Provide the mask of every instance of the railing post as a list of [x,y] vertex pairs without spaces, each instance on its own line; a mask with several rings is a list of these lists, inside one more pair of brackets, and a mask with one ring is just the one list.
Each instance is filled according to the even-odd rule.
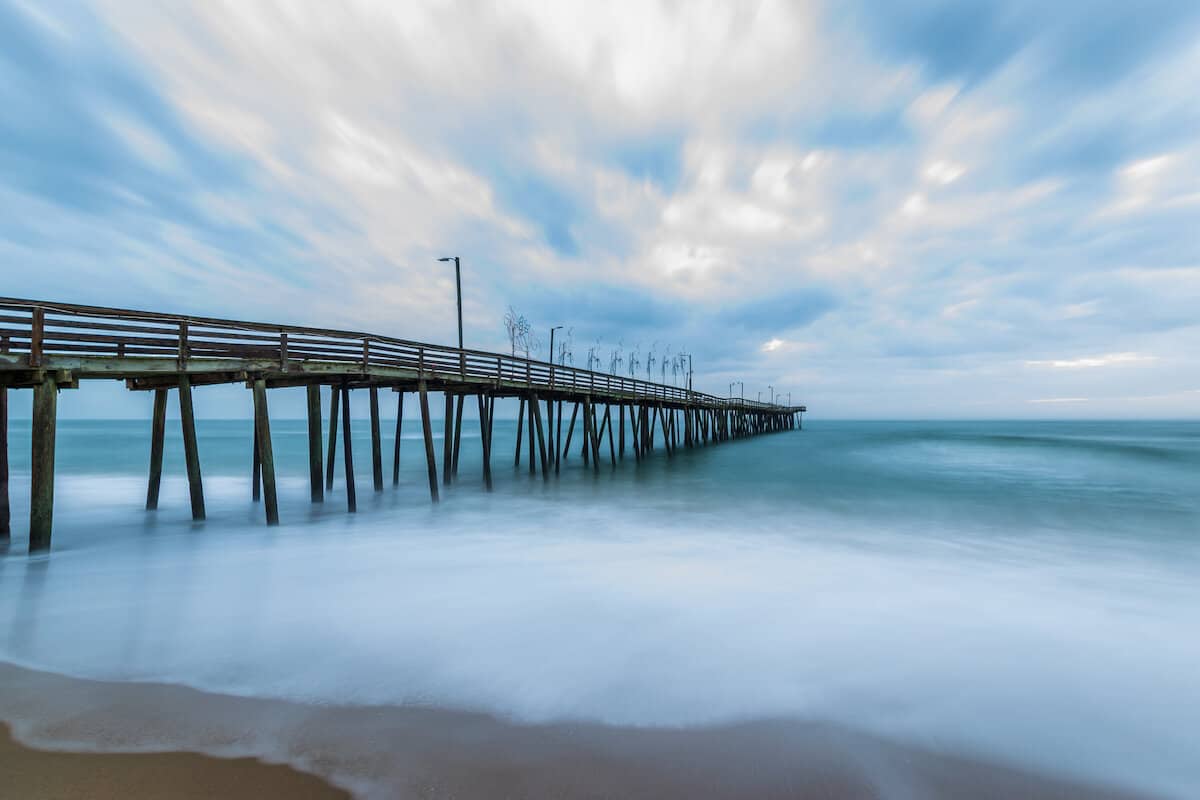
[[188,320],[182,320],[179,324],[178,361],[178,367],[181,371],[186,369],[186,364],[188,357]]
[[40,307],[35,307],[32,312],[32,326],[29,359],[29,365],[32,367],[40,367],[42,362],[44,331],[44,310]]
[[369,337],[364,337],[363,342],[363,348],[362,369],[365,373],[369,367],[370,350],[369,345],[370,340]]
[[418,379],[422,380],[424,376],[424,347],[418,347]]
[[288,340],[286,331],[281,331],[280,338],[280,361],[281,369],[284,373],[288,371]]

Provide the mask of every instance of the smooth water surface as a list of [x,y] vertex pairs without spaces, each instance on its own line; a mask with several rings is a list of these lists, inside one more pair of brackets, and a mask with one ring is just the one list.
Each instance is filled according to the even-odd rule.
[[942,750],[971,753],[1056,772],[1189,798],[1200,785],[1200,580],[1200,423],[810,422],[801,430],[666,455],[661,449],[640,465],[629,451],[619,469],[584,470],[576,450],[549,483],[512,466],[515,423],[497,422],[493,494],[481,489],[478,430],[467,423],[458,481],[430,505],[418,423],[405,420],[400,486],[391,487],[392,422],[385,422],[385,492],[373,493],[367,426],[355,420],[358,514],[347,515],[341,465],[324,505],[309,503],[305,422],[272,421],[283,525],[268,530],[249,494],[250,421],[201,421],[199,434],[209,520],[191,523],[176,423],[171,423],[160,510],[143,512],[149,425],[125,422],[62,422],[59,430],[55,552],[49,560],[24,557],[29,435],[25,423],[12,422],[14,540],[0,563],[0,659],[86,677],[176,682],[223,692],[327,703],[427,703],[486,710],[527,721],[573,719],[674,726],[760,717],[828,719]]

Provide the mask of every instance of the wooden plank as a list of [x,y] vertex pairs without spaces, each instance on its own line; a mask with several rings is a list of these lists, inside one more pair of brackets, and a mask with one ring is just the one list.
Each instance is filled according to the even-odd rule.
[[337,386],[330,385],[331,396],[326,468],[326,491],[331,491],[333,487],[335,469],[339,403],[339,390]]
[[395,429],[393,467],[393,485],[398,485],[399,481],[400,457],[400,452],[402,437],[402,430],[404,399],[404,391],[398,392],[396,427]]
[[56,415],[57,385],[52,375],[47,375],[42,382],[34,387],[32,417],[31,482],[29,550],[30,554],[48,551],[51,545],[55,472]]
[[196,434],[190,378],[185,374],[179,377],[179,395],[181,424],[187,470],[192,517],[194,521],[203,521],[206,516],[200,462]]
[[324,501],[324,480],[322,472],[322,463],[323,459],[321,429],[322,416],[321,407],[320,386],[316,384],[308,384],[306,388],[307,398],[307,414],[311,502],[320,503]]
[[342,421],[343,457],[348,513],[356,513],[356,491],[354,475],[352,444],[350,393],[349,388],[344,382],[341,387],[342,407]]
[[432,502],[437,503],[439,499],[437,472],[428,398],[427,385],[425,381],[421,380],[418,385],[419,401],[421,413],[423,433],[431,498]]
[[165,434],[167,397],[168,389],[155,389],[152,417],[151,444],[149,472],[146,505],[146,510],[155,510],[158,506],[161,482]]
[[11,535],[11,514],[9,484],[8,425],[8,387],[0,383],[0,539],[7,540]]
[[375,492],[381,492],[383,488],[382,445],[380,427],[380,416],[378,388],[372,385],[369,389],[370,425],[372,452],[373,483]]
[[253,383],[253,395],[255,426],[255,435],[262,466],[262,478],[264,503],[267,525],[272,526],[279,524],[278,508],[272,443],[271,439],[265,380],[259,376]]
[[491,447],[490,436],[490,420],[488,402],[483,394],[477,394],[482,458],[483,462],[482,468],[485,485],[488,491],[492,491],[493,487],[490,464],[490,451]]

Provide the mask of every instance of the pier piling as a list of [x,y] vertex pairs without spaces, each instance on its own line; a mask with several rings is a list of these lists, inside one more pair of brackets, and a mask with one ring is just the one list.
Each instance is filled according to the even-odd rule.
[[263,495],[267,524],[271,526],[278,525],[279,521],[275,474],[265,380],[261,376],[253,381],[253,397],[256,441],[261,464],[261,475],[263,487]]
[[57,383],[54,377],[47,373],[33,388],[31,476],[29,552],[34,553],[50,550],[53,516],[55,465]]
[[165,434],[167,397],[168,389],[161,388],[154,391],[151,433],[151,446],[146,506],[146,510],[155,510],[158,506],[161,482]]
[[318,384],[313,383],[306,385],[308,440],[311,502],[320,503],[324,501],[324,480],[322,472],[322,457],[321,424],[322,420],[320,388]]
[[178,386],[181,424],[189,488],[192,517],[194,521],[203,521],[206,516],[200,463],[195,426],[190,377],[185,374],[180,376]]
[[418,388],[421,416],[431,500],[436,503],[439,499],[437,472],[428,398],[427,385],[426,381],[420,380]]

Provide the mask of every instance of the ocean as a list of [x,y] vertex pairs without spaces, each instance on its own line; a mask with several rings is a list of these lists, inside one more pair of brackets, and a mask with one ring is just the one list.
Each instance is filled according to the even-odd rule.
[[577,447],[550,482],[512,465],[516,423],[497,420],[493,458],[495,492],[483,491],[477,425],[465,422],[459,480],[430,504],[418,418],[404,420],[400,485],[391,486],[392,419],[383,422],[386,488],[373,493],[366,419],[354,419],[358,514],[347,514],[341,465],[325,504],[310,504],[305,421],[272,420],[282,526],[269,529],[250,497],[251,421],[198,421],[208,520],[191,522],[177,422],[169,422],[160,510],[144,512],[149,421],[60,421],[52,557],[28,559],[23,540],[28,509],[28,424],[10,422],[14,537],[0,564],[0,661],[78,677],[177,684],[228,695],[350,706],[425,705],[483,711],[522,723],[576,721],[673,729],[759,719],[821,720],[941,752],[959,753],[1168,797],[1200,795],[1200,491],[1200,422],[860,422],[805,419],[804,429],[634,460],[631,450],[615,471],[604,454],[598,475],[581,465]]

